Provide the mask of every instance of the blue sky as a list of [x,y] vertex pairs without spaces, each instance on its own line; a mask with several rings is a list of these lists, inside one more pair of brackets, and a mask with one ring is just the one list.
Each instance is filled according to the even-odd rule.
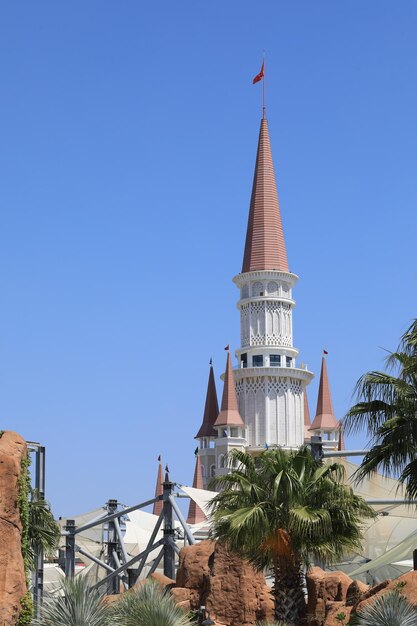
[[[214,361],[220,396],[225,344],[238,348],[239,324],[233,275],[240,272],[261,108],[261,87],[250,84],[266,48],[268,117],[290,267],[301,279],[295,290],[294,338],[301,358],[317,374],[309,389],[310,410],[314,416],[322,347],[329,351],[328,366],[336,415],[340,418],[350,406],[355,381],[364,371],[383,367],[384,348],[394,350],[401,334],[416,314],[417,96],[417,5],[414,0],[286,1],[171,2],[101,1],[77,2],[40,0],[36,2],[3,2],[0,24],[0,289],[0,426],[47,445],[47,493],[56,515],[69,516],[101,505],[110,497],[131,504],[153,494],[158,453],[169,463],[175,481],[192,481],[194,440],[202,416],[210,355]],[[358,438],[347,440],[350,447],[365,443]]]

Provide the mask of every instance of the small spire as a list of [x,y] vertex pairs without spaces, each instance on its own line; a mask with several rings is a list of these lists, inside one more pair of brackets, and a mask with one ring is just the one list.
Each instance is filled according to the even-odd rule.
[[311,438],[311,434],[309,431],[311,424],[309,408],[307,395],[307,391],[308,390],[304,389],[304,437],[305,439],[309,439]]
[[262,118],[261,122],[249,214],[242,271],[242,273],[260,270],[277,270],[289,272],[287,256],[283,230],[271,151],[267,118]]
[[[161,455],[158,458],[159,463],[158,468],[157,478],[155,490],[155,497],[163,495],[163,474],[162,470]],[[163,509],[163,500],[159,500],[154,503],[153,508],[153,514],[159,516]]]
[[231,360],[230,351],[227,352],[226,369],[224,380],[224,385],[222,399],[221,410],[214,425],[215,427],[228,425],[239,426],[245,426],[239,412]]
[[219,413],[218,401],[212,362],[210,362],[210,366],[207,390],[203,420],[200,428],[195,438],[198,439],[204,437],[217,437],[217,433],[213,426]]
[[322,361],[320,380],[316,414],[312,424],[310,430],[327,430],[329,431],[338,429],[338,422],[334,414],[328,378],[326,360],[324,355]]
[[[188,524],[197,524],[206,520],[206,516],[200,507],[199,507],[194,500],[190,499],[190,502],[187,520],[186,520]],[[203,483],[203,479],[202,475],[200,455],[196,454],[196,460],[195,469],[193,483],[193,488],[200,489],[204,489]]]

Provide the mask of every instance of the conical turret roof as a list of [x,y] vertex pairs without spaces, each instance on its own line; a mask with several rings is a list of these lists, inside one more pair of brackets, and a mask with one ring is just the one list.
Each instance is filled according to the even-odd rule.
[[266,118],[262,118],[261,122],[249,214],[244,255],[242,273],[259,270],[280,270],[285,272],[289,271],[283,230],[282,225],[275,177],[269,137],[268,124]]
[[[187,520],[186,520],[188,524],[196,524],[206,520],[206,516],[200,507],[196,503],[195,501],[191,499],[190,502]],[[203,489],[203,480],[201,467],[201,463],[199,454],[196,454],[196,460],[195,469],[193,483],[193,487],[199,489]]]
[[336,430],[338,427],[338,422],[334,414],[328,378],[326,360],[323,355],[322,362],[320,380],[316,414],[312,424],[310,430]]
[[201,426],[195,438],[210,437],[217,437],[217,432],[213,427],[219,413],[219,410],[217,394],[212,363],[210,367],[208,382],[204,413]]
[[231,425],[232,426],[245,426],[239,412],[231,360],[230,353],[231,352],[227,351],[226,370],[224,380],[224,385],[222,399],[221,410],[214,425],[219,426]]
[[[157,478],[155,490],[155,497],[160,496],[158,495],[163,495],[163,477],[162,464],[160,460],[158,467]],[[163,509],[163,500],[158,500],[160,501],[155,502],[153,506],[153,514],[159,516]]]

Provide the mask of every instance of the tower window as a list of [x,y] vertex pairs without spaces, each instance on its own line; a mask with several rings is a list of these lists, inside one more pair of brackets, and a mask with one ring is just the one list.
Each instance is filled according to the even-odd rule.
[[253,367],[262,367],[263,365],[263,355],[255,355],[252,357],[252,361]]
[[281,356],[279,355],[270,355],[270,366],[275,367],[277,367],[281,366]]
[[292,367],[292,361],[291,357],[288,357],[287,355],[286,360],[286,366],[288,367]]
[[242,355],[241,353],[241,367],[243,368],[247,368],[247,353],[243,353]]
[[230,436],[233,437],[238,437],[238,428],[236,427],[231,427],[230,432]]

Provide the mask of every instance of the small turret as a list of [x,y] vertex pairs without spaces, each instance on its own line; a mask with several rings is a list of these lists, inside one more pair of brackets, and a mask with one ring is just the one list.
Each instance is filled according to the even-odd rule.
[[[186,520],[188,524],[197,524],[206,520],[206,516],[200,507],[196,503],[195,501],[191,499],[190,502],[187,520]],[[201,470],[201,463],[199,454],[197,452],[193,483],[193,487],[197,489],[203,489],[203,478]]]
[[323,356],[322,361],[316,415],[310,428],[310,433],[314,434],[321,435],[323,439],[323,444],[326,445],[326,439],[330,441],[338,441],[339,431],[339,423],[334,414],[329,382],[328,380],[327,367],[325,356]]
[[[158,459],[159,462],[157,476],[155,491],[155,497],[163,495],[163,472],[162,467],[161,456],[159,456]],[[159,516],[163,509],[163,500],[158,500],[160,501],[155,502],[153,506],[153,514]]]

